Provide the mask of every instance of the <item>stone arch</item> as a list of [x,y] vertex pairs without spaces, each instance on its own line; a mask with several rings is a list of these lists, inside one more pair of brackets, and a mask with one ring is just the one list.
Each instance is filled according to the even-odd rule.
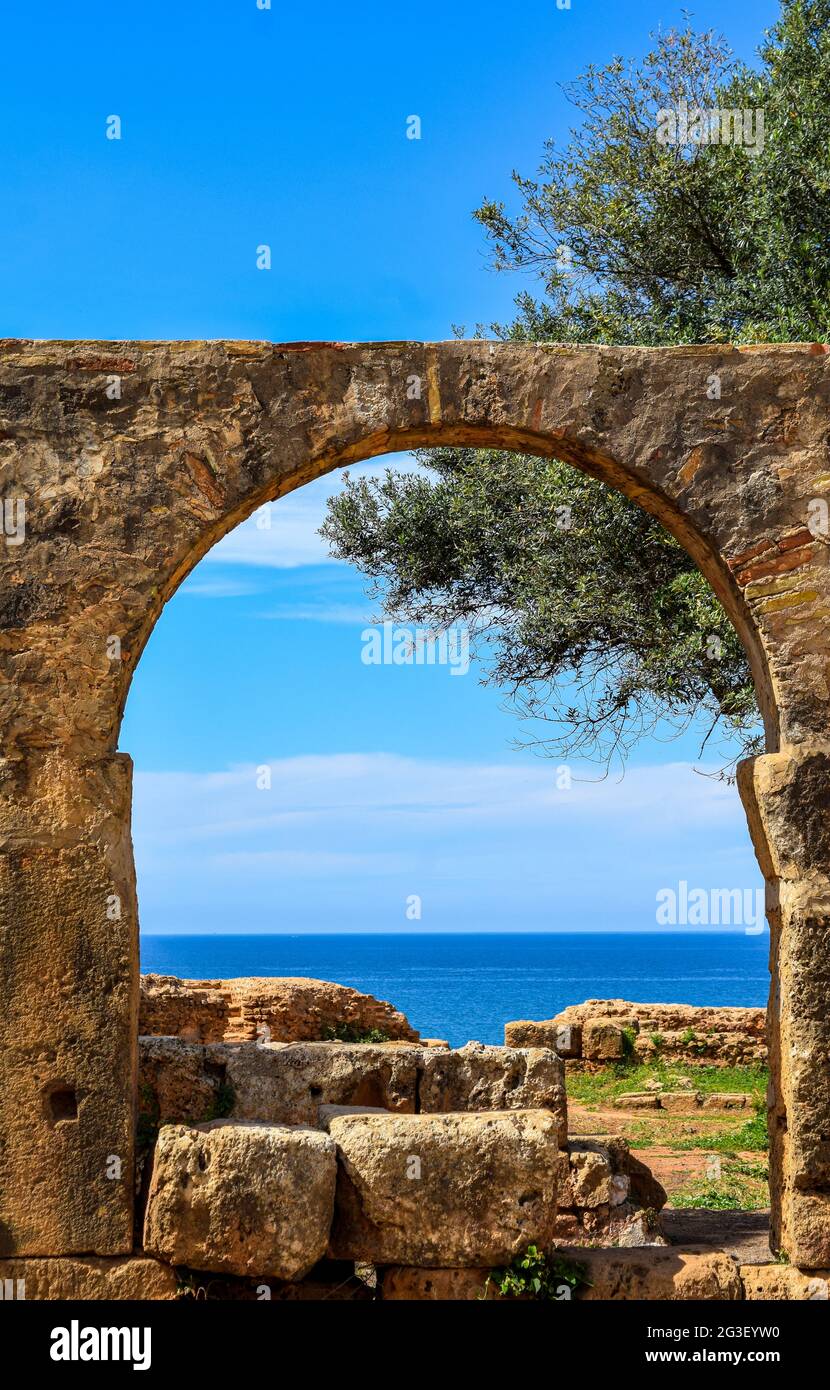
[[[557,456],[625,493],[659,518],[685,546],[726,607],[748,651],[765,720],[768,753],[741,768],[740,788],[768,891],[774,987],[770,1006],[772,1173],[777,1239],[803,1267],[830,1266],[830,938],[828,793],[830,672],[824,621],[829,614],[826,533],[807,523],[829,486],[830,360],[823,347],[637,349],[500,344],[34,343],[0,343],[0,446],[4,499],[26,504],[22,543],[7,523],[3,565],[0,805],[3,833],[0,957],[0,1254],[120,1253],[132,1247],[131,1173],[137,988],[137,905],[129,828],[130,761],[114,751],[131,675],[165,602],[210,546],[257,507],[339,466],[418,445],[470,444]],[[43,1133],[44,1099],[58,1083],[74,1095],[73,1110]],[[105,1177],[107,1158],[122,1158],[123,1182]]]
[[308,459],[300,470],[285,479],[271,479],[269,486],[246,497],[243,507],[222,515],[219,526],[209,525],[189,553],[184,567],[180,562],[160,573],[163,581],[154,593],[139,633],[123,665],[116,739],[131,681],[147,641],[166,603],[210,549],[263,505],[287,495],[307,483],[329,473],[395,452],[455,445],[559,458],[629,497],[666,527],[688,552],[721,601],[741,639],[749,659],[764,724],[767,750],[776,751],[779,739],[778,713],[763,639],[742,592],[722,557],[669,496],[631,474],[608,454],[584,448],[578,437],[559,439],[554,446],[549,434],[490,425],[475,427],[438,424],[428,429],[403,428],[394,434],[394,443],[378,444],[376,437],[362,437],[356,420],[355,436],[334,457],[328,452]]

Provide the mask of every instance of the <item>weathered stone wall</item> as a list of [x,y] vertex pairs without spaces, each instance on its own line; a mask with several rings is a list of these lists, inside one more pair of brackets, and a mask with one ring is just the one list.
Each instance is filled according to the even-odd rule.
[[[824,345],[655,349],[496,344],[53,343],[0,341],[0,470],[3,498],[26,517],[24,535],[7,534],[0,550],[0,858],[0,1253],[128,1252],[130,1243],[137,991],[137,909],[129,834],[129,760],[115,753],[124,700],[141,651],[166,600],[213,543],[261,504],[341,465],[416,445],[477,444],[560,457],[639,501],[678,537],[722,600],[748,652],[765,721],[768,753],[742,768],[739,784],[767,885],[774,981],[769,1014],[774,1219],[780,1241],[798,1265],[830,1265],[830,837],[830,691],[826,618],[830,612],[827,537],[807,524],[829,486],[830,358]],[[123,1178],[108,1177],[116,1157]]]
[[140,1038],[140,1102],[145,1131],[155,1124],[176,1123],[198,1124],[219,1115],[243,1122],[316,1126],[320,1106],[363,1106],[401,1114],[544,1109],[554,1117],[562,1146],[568,1133],[563,1061],[552,1051],[541,1049],[513,1049],[472,1044],[450,1051],[404,1043],[350,1044],[334,1042],[260,1045],[251,1043],[198,1045],[177,1038]]
[[509,1046],[537,1046],[554,1048],[574,1066],[602,1065],[629,1057],[642,1061],[662,1060],[690,1065],[763,1065],[767,1062],[766,1010],[756,1008],[693,1006],[678,1004],[639,1004],[617,999],[591,1000],[567,1008],[549,1020],[535,1021],[519,1020],[505,1024],[505,1043]]
[[[99,1259],[97,1258],[19,1258],[0,1260],[0,1281],[7,1289],[6,1298],[61,1300],[168,1300],[180,1297],[261,1301],[265,1285],[273,1301],[340,1300],[478,1301],[498,1298],[490,1267],[419,1267],[395,1265],[381,1267],[369,1282],[355,1275],[352,1263],[323,1260],[302,1281],[282,1282],[272,1276],[238,1277],[174,1268],[164,1261],[149,1257]],[[803,1271],[778,1263],[741,1265],[727,1253],[704,1246],[629,1249],[560,1246],[556,1253],[571,1265],[582,1266],[585,1281],[572,1295],[579,1301],[827,1301],[830,1296],[830,1269]]]
[[363,1035],[375,1032],[390,1040],[419,1041],[419,1035],[395,1006],[343,985],[309,978],[249,977],[225,980],[188,980],[152,974],[141,977],[139,1030],[142,1035],[178,1036],[194,1042],[250,1041],[262,1040],[276,1042],[317,1041],[336,1035]]

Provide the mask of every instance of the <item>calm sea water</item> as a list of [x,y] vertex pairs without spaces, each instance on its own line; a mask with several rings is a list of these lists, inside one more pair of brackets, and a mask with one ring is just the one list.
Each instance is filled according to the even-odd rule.
[[471,1039],[501,1044],[505,1021],[522,1018],[541,1019],[588,998],[622,998],[639,1002],[680,1002],[692,1004],[762,1006],[768,1001],[768,937],[739,934],[557,934],[180,936],[144,936],[141,943],[141,970],[194,978],[226,978],[244,976],[303,976],[335,981],[392,1001],[425,1036],[441,1037],[458,1046]]

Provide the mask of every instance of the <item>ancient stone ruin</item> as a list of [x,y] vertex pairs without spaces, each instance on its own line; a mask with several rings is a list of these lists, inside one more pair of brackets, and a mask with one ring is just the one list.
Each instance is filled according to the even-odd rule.
[[252,978],[194,981],[152,974],[140,977],[139,1034],[174,1036],[198,1042],[265,1041],[318,1041],[336,1037],[343,1041],[366,1039],[372,1034],[383,1035],[375,1040],[419,1042],[419,1036],[402,1013],[386,1002],[341,985],[309,978]]
[[600,1066],[629,1056],[644,1062],[658,1060],[688,1064],[729,1066],[767,1063],[766,1010],[736,1007],[705,1007],[670,1004],[640,1004],[619,1000],[590,1000],[568,1007],[550,1020],[509,1022],[505,1026],[505,1045],[520,1047],[552,1047],[574,1066]]
[[[766,725],[766,753],[740,768],[739,787],[767,890],[772,982],[768,1015],[773,1242],[803,1272],[830,1267],[830,817],[830,680],[826,631],[830,605],[826,524],[830,425],[830,357],[824,345],[647,349],[504,344],[53,343],[0,342],[0,454],[6,520],[0,593],[2,648],[0,802],[3,927],[0,933],[0,1252],[11,1264],[41,1262],[30,1278],[45,1289],[61,1268],[76,1287],[100,1288],[104,1256],[124,1289],[132,1286],[136,1241],[135,1118],[138,1078],[138,905],[130,832],[131,762],[116,744],[132,673],[164,604],[212,544],[261,505],[343,464],[418,446],[457,444],[513,449],[563,459],[625,493],[661,520],[689,552],[726,608],[748,652]],[[390,1153],[401,1153],[418,1126],[426,1150],[462,1174],[472,1145],[492,1142],[494,1170],[504,1174],[525,1148],[537,1155],[538,1176],[525,1194],[542,1238],[554,1189],[555,1118],[536,1105],[519,1112],[415,1111],[411,1117],[350,1115],[292,1141],[225,1118],[214,1129],[180,1127],[164,1138],[151,1240],[166,1251],[172,1218],[160,1185],[165,1174],[196,1175],[225,1144],[242,1157],[264,1144],[288,1190],[301,1148],[320,1203],[328,1201],[335,1161],[343,1213],[363,1194],[373,1235],[353,1240],[363,1252],[382,1236],[389,1210],[388,1169],[365,1137],[381,1128]],[[533,1228],[506,1200],[492,1215],[506,1251]],[[614,1287],[631,1290],[624,1268]]]

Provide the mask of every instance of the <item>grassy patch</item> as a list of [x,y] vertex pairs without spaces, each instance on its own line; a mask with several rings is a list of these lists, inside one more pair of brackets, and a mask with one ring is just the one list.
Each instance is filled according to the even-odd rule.
[[722,1164],[719,1177],[708,1176],[690,1184],[688,1188],[672,1197],[671,1206],[680,1209],[731,1210],[763,1210],[769,1205],[768,1172],[765,1164],[726,1159]]
[[648,1063],[626,1060],[607,1065],[600,1071],[590,1072],[567,1069],[567,1090],[569,1098],[580,1104],[603,1104],[613,1100],[625,1093],[647,1089],[647,1083],[658,1081],[667,1091],[683,1089],[682,1082],[691,1080],[693,1089],[707,1095],[714,1092],[747,1092],[756,1100],[763,1099],[768,1079],[768,1069],[759,1065],[726,1067],[671,1064],[657,1060]]
[[697,1149],[725,1154],[734,1154],[745,1151],[756,1152],[766,1152],[769,1145],[766,1108],[756,1102],[756,1108],[752,1118],[738,1127],[676,1140],[675,1146],[680,1149]]

